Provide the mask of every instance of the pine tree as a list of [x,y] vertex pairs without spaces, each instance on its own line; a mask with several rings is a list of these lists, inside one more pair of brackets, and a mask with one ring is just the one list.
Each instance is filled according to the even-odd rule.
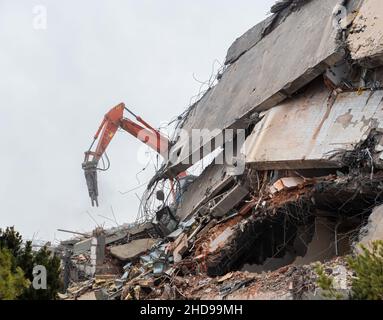
[[12,269],[12,255],[10,251],[4,248],[0,248],[0,300],[12,300],[17,298],[23,293],[25,289],[29,287],[30,283],[24,276],[24,273],[20,267],[16,267],[14,272]]
[[[45,247],[36,252],[32,250],[32,244],[29,240],[23,245],[22,235],[12,227],[8,227],[4,231],[0,229],[0,249],[4,249],[7,252],[3,258],[9,267],[10,271],[4,267],[3,276],[0,280],[3,284],[3,290],[8,293],[3,296],[12,299],[16,298],[26,300],[51,300],[57,298],[57,294],[62,287],[60,276],[60,260],[57,256],[53,254]],[[38,265],[45,266],[47,273],[47,289],[35,289],[30,285],[33,281],[33,268]],[[21,278],[27,279],[29,285],[20,287],[19,284],[22,283]],[[17,285],[15,288],[15,282]]]
[[362,253],[353,257],[349,257],[348,262],[350,267],[354,272],[356,276],[352,284],[353,299],[364,300],[383,300],[383,241],[376,241],[372,243],[372,248],[369,249],[362,245]]
[[4,248],[8,250],[11,254],[11,268],[12,272],[15,272],[18,265],[17,264],[17,258],[19,255],[21,250],[22,242],[22,236],[16,231],[15,231],[14,227],[7,227],[4,231],[0,228],[0,249]]
[[1,228],[0,231],[0,248],[7,248],[11,253],[15,257],[19,255],[21,249],[22,243],[22,237],[19,232],[15,231],[14,227],[7,227],[5,231],[4,232]]
[[23,249],[19,254],[17,257],[17,265],[21,267],[23,270],[25,274],[28,279],[32,279],[33,275],[34,257],[32,249],[32,243],[31,241],[27,241]]
[[47,272],[47,290],[38,289],[40,290],[35,290],[32,286],[26,290],[24,292],[20,299],[27,300],[53,300],[57,299],[57,295],[62,287],[62,283],[60,277],[60,259],[56,255],[52,255],[50,251],[45,246],[33,255],[33,266],[41,265],[45,267]]

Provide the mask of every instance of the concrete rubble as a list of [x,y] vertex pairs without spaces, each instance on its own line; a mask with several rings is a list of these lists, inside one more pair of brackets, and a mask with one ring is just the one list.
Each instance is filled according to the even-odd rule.
[[[217,83],[180,117],[178,128],[190,132],[194,129],[218,129],[215,134],[194,142],[176,133],[170,156],[175,162],[166,161],[153,178],[143,196],[140,219],[136,223],[108,230],[101,230],[65,241],[61,245],[67,290],[62,299],[136,300],[147,299],[231,299],[284,300],[325,299],[317,283],[316,262],[323,263],[325,271],[333,276],[336,289],[347,299],[353,275],[348,269],[346,258],[361,243],[367,245],[373,240],[383,240],[382,224],[383,184],[383,100],[382,3],[378,0],[282,0],[272,7],[270,16],[238,38],[228,50],[225,70],[217,76]],[[245,129],[246,137],[239,154],[225,155],[226,145],[214,142],[214,149],[221,147],[225,158],[233,163],[243,155],[244,171],[231,174],[231,164],[218,164],[219,155],[199,174],[182,181],[172,197],[163,184],[164,179],[175,176],[192,166],[184,161],[191,158],[227,128]]]

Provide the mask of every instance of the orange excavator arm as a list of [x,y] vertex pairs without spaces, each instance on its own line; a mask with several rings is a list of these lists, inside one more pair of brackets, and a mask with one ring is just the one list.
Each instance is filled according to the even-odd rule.
[[[85,152],[85,158],[82,167],[84,170],[90,198],[93,207],[95,203],[98,207],[98,196],[97,173],[98,170],[104,170],[97,167],[99,162],[118,129],[121,128],[129,133],[147,145],[160,154],[166,159],[168,155],[169,144],[169,140],[157,130],[151,126],[140,117],[135,115],[132,111],[125,107],[124,103],[120,103],[120,104],[111,109],[105,116],[95,135],[91,146],[87,152]],[[132,115],[139,123],[137,123],[123,116],[125,110]],[[97,139],[98,141],[95,151],[91,151]]]

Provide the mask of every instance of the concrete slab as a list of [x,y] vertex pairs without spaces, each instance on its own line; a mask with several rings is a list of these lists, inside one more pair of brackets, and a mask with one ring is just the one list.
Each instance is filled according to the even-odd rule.
[[211,208],[210,212],[212,216],[217,217],[222,217],[229,213],[232,209],[242,201],[249,193],[249,191],[247,187],[239,184],[233,188],[218,201],[215,206]]
[[212,164],[204,170],[200,176],[189,186],[187,191],[183,194],[179,205],[176,214],[181,220],[185,219],[195,213],[198,208],[202,205],[207,202],[231,182],[233,181],[233,177],[227,175],[227,169],[225,165]]
[[349,151],[367,138],[372,129],[381,127],[383,123],[382,107],[383,91],[348,92],[339,94],[333,103],[329,97],[329,92],[324,86],[316,84],[307,89],[305,93],[278,106],[268,111],[262,120],[255,127],[253,132],[246,141],[245,145],[246,163],[251,164],[258,170],[280,169],[336,168],[341,166],[340,158],[333,157],[336,151],[344,150]]
[[111,255],[122,261],[130,261],[135,259],[146,252],[154,245],[156,241],[153,239],[147,238],[149,239],[144,239],[134,240],[129,243],[126,244],[113,247],[110,248]]
[[[193,129],[204,129],[211,132],[215,130],[219,132],[227,128],[246,128],[245,121],[255,111],[265,110],[274,106],[310,82],[325,71],[327,67],[333,65],[343,59],[344,54],[337,42],[338,29],[334,27],[332,13],[335,6],[342,2],[341,0],[323,0],[309,2],[298,10],[292,13],[270,33],[227,68],[218,84],[206,93],[190,112],[182,127],[190,136],[182,135],[177,142],[171,149],[170,156],[173,162],[169,168],[173,175],[185,169],[181,162],[187,162],[191,154],[200,154],[201,140],[197,138],[190,142]],[[202,137],[206,145],[219,134],[211,136],[204,133]]]
[[271,15],[250,29],[241,36],[235,40],[228,50],[225,62],[226,65],[235,62],[237,59],[254,46],[263,38],[271,32],[279,25],[284,22],[287,16],[293,12],[298,10],[308,2],[312,0],[284,0],[278,2],[270,9]]
[[235,40],[228,50],[225,62],[225,64],[229,64],[235,62],[237,59],[254,46],[265,36],[266,30],[272,26],[277,18],[276,15],[272,15],[256,25],[250,29],[244,34],[240,37]]
[[348,37],[348,43],[352,59],[357,60],[368,67],[374,67],[383,65],[383,2],[380,0],[364,0],[356,18],[350,30],[350,33]]

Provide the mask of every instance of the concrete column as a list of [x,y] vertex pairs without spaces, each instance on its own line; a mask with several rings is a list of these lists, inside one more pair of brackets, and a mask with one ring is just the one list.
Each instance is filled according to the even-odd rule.
[[91,243],[91,271],[93,275],[97,273],[101,269],[99,268],[103,265],[105,258],[105,253],[106,237],[104,231],[100,228],[98,228],[93,231],[93,235]]

